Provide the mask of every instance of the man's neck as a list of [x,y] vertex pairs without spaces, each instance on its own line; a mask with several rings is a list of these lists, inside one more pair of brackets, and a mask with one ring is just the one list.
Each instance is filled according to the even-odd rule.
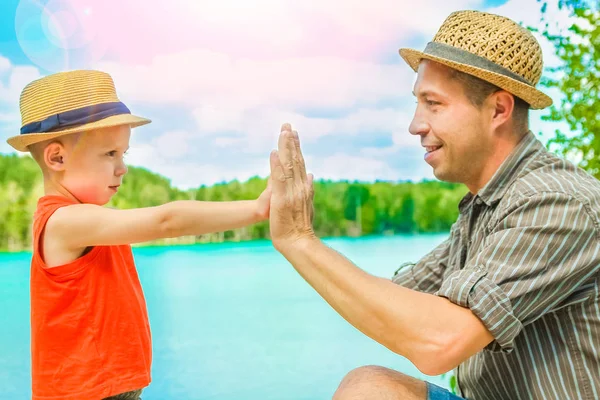
[[481,172],[470,182],[465,184],[471,193],[475,195],[489,182],[500,167],[513,151],[525,136],[525,134],[519,135],[511,134],[513,135],[503,135],[498,138],[496,146],[487,159]]

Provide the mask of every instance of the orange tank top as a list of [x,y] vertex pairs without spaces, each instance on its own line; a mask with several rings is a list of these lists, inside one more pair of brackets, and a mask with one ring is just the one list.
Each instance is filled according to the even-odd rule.
[[72,200],[59,196],[44,196],[38,200],[33,225],[34,242],[30,284],[31,312],[32,392],[34,400],[67,400],[98,399],[129,391],[146,387],[151,381],[151,337],[146,304],[129,245],[109,246],[95,246],[90,252],[70,263],[48,269],[44,262],[40,237],[49,218],[58,208],[75,204]]

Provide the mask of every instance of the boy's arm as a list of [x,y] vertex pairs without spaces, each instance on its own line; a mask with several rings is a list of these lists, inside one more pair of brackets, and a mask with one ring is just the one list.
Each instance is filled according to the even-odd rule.
[[60,237],[63,246],[70,249],[77,249],[91,246],[128,244],[149,241],[157,239],[218,232],[242,227],[264,220],[268,217],[268,200],[264,194],[257,200],[250,200],[223,202],[209,202],[188,200],[176,201],[153,207],[123,210],[117,210],[89,204],[78,204],[58,209],[48,221],[45,231],[55,237]]

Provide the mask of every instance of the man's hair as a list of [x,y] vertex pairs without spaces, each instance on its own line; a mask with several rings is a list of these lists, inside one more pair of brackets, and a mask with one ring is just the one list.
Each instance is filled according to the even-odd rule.
[[[467,97],[472,104],[480,109],[486,98],[490,95],[502,89],[495,85],[472,75],[451,68],[451,78],[457,80],[462,86]],[[529,104],[517,96],[513,95],[515,102],[512,116],[516,130],[520,133],[524,133],[528,130]]]

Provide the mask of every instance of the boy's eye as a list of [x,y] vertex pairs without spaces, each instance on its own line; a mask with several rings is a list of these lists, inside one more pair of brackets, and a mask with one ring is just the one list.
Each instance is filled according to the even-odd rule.
[[111,151],[107,153],[108,156],[113,157],[115,156],[117,152],[115,151]]
[[431,106],[437,105],[441,104],[439,102],[431,100],[426,100],[427,104]]

